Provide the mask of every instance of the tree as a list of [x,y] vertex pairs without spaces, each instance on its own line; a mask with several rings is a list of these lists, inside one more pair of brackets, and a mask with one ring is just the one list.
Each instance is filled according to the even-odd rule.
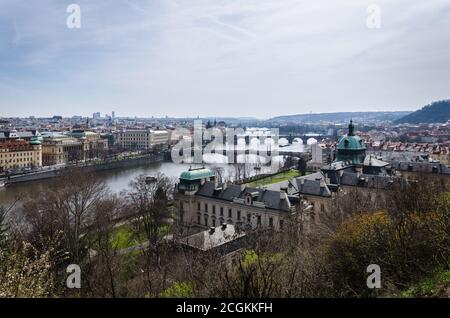
[[49,245],[57,241],[61,242],[61,248],[69,254],[71,262],[76,264],[80,264],[86,252],[86,233],[92,220],[94,207],[103,199],[107,196],[108,192],[105,184],[93,175],[93,173],[84,169],[76,168],[71,168],[64,171],[59,178],[52,180],[47,189],[38,196],[30,195],[26,198],[24,205],[24,212],[25,220],[29,226],[29,240],[42,251],[45,251]]
[[115,297],[119,296],[121,270],[122,268],[118,248],[114,243],[114,237],[115,221],[119,216],[121,212],[121,205],[119,201],[116,197],[111,197],[100,201],[96,205],[93,214],[93,220],[90,237],[89,267],[87,271],[87,284],[90,291],[94,297]]
[[7,246],[8,236],[8,231],[9,227],[7,223],[6,222],[6,211],[4,207],[2,206],[0,206],[0,250],[6,250]]
[[307,165],[306,161],[304,157],[301,157],[298,162],[298,170],[301,176],[305,176],[307,167]]
[[214,171],[216,178],[216,179],[219,184],[223,182],[224,172],[224,168],[219,166],[216,166],[211,169]]
[[54,287],[54,278],[52,272],[52,263],[50,259],[51,250],[41,253],[34,249],[30,243],[18,244],[14,251],[8,252],[0,249],[0,298],[11,298],[48,297],[53,295]]
[[127,194],[128,202],[131,211],[137,215],[137,231],[144,234],[147,240],[148,246],[146,255],[149,262],[153,259],[153,265],[160,266],[161,258],[160,247],[165,235],[167,235],[168,222],[171,215],[168,205],[169,200],[173,194],[173,182],[163,174],[159,173],[156,177],[156,181],[147,182],[146,177],[142,175],[138,177],[130,183],[130,190]]

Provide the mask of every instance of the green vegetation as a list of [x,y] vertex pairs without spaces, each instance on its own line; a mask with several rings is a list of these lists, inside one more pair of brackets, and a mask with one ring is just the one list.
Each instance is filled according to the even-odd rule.
[[282,172],[262,179],[254,181],[246,185],[253,187],[263,186],[281,182],[286,181],[299,176],[300,175],[298,171],[296,170],[291,170],[283,172]]
[[139,237],[136,237],[135,233],[132,228],[129,224],[127,224],[114,229],[114,230],[112,234],[112,246],[116,249],[122,249],[138,245],[142,243],[144,235],[139,235]]
[[159,295],[163,298],[191,298],[195,297],[192,284],[188,282],[175,282],[168,288]]
[[450,297],[450,270],[443,270],[438,272],[430,278],[426,279],[419,283],[411,287],[399,295],[402,297]]
[[429,105],[423,107],[423,108],[403,117],[395,121],[395,123],[432,123],[439,122],[444,123],[450,119],[450,100],[444,100],[440,101],[434,102]]

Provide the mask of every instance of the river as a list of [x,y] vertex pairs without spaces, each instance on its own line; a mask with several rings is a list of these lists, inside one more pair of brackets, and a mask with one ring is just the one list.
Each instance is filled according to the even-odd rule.
[[[162,173],[171,178],[178,178],[181,172],[188,170],[190,166],[189,164],[178,164],[171,162],[163,162],[159,163],[151,163],[137,167],[123,168],[104,171],[94,173],[103,180],[112,192],[117,194],[128,188],[130,181],[141,175],[155,175],[158,173]],[[13,184],[5,188],[0,188],[0,205],[7,207],[17,200],[17,205],[20,206],[20,202],[23,197],[28,194],[39,195],[52,179],[43,180],[21,183]],[[233,177],[235,173],[235,169],[233,165],[229,164],[223,164],[205,163],[204,166],[211,168],[217,166],[223,167],[224,172],[222,177],[226,178]],[[270,166],[261,166],[261,173],[274,172]],[[257,173],[253,170],[249,169],[250,174]],[[215,162],[223,162],[221,159]],[[191,165],[194,167],[200,165]],[[211,162],[211,158],[207,161]],[[280,157],[278,160],[282,160]]]

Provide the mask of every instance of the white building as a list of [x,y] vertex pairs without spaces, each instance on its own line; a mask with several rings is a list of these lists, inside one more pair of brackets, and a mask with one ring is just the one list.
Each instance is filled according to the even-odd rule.
[[159,146],[167,146],[169,139],[169,133],[165,130],[136,129],[129,129],[118,132],[115,137],[115,144],[125,149],[147,150],[153,148],[158,145]]

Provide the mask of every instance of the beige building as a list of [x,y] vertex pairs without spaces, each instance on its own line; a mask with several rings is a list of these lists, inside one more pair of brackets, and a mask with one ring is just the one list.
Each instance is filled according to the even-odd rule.
[[87,145],[83,143],[75,138],[64,136],[59,137],[45,138],[42,147],[42,155],[43,165],[46,166],[61,164],[65,164],[69,162],[80,160],[84,160],[87,149]]
[[117,132],[115,138],[115,144],[120,147],[126,149],[146,150],[154,148],[156,146],[167,146],[169,141],[169,135],[168,131],[164,130],[156,130],[144,129],[136,130],[130,129],[132,130],[125,130]]
[[44,166],[63,164],[70,162],[82,161],[88,159],[98,158],[102,153],[108,149],[108,143],[107,139],[102,139],[97,133],[86,131],[72,131],[69,136],[56,133],[52,133],[44,135],[42,147],[42,160]]
[[41,144],[38,140],[33,140],[29,142],[21,139],[14,140],[8,140],[0,143],[0,171],[5,171],[11,169],[33,168],[42,166],[42,151]]
[[286,219],[296,213],[296,208],[292,205],[286,193],[282,191],[278,191],[248,187],[232,184],[222,184],[218,186],[214,180],[214,174],[211,170],[204,168],[192,169],[181,174],[175,197],[175,201],[179,212],[179,220],[183,225],[203,228],[216,227],[224,223],[236,225],[244,229],[260,227],[282,229]]

